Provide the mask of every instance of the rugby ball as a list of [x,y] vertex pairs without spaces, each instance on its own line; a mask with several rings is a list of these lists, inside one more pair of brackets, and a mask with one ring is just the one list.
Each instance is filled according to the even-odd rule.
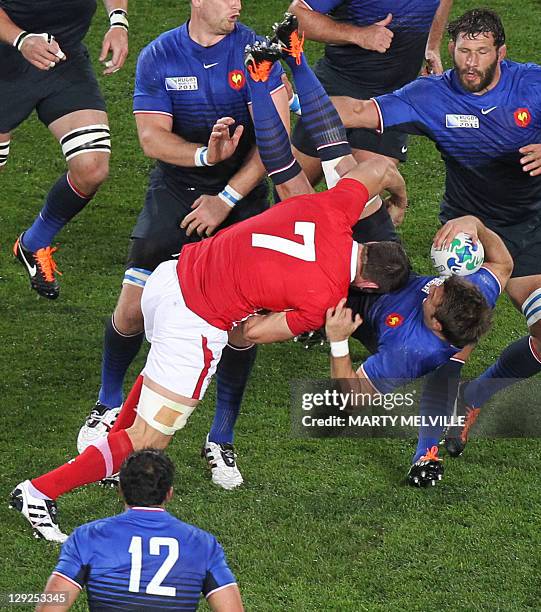
[[470,235],[460,231],[447,247],[441,249],[431,248],[431,258],[434,266],[440,276],[449,276],[453,275],[462,276],[466,276],[474,273],[479,270],[484,261],[484,249],[481,243],[474,244]]

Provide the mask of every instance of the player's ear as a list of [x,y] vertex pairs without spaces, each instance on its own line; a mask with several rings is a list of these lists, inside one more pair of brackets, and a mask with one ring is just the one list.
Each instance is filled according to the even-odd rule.
[[171,500],[174,494],[174,490],[173,486],[171,486],[166,495],[165,499],[165,503],[169,503]]
[[433,330],[441,334],[443,329],[442,325],[438,319],[433,315],[431,316],[432,328]]
[[448,50],[449,54],[452,58],[454,57],[455,43],[455,42],[451,40],[448,44]]
[[504,60],[507,54],[507,48],[505,44],[498,49],[498,61],[500,61],[500,62]]
[[376,283],[362,278],[359,280],[355,280],[352,284],[360,289],[364,289],[364,290],[368,289],[375,290],[379,289],[379,285]]

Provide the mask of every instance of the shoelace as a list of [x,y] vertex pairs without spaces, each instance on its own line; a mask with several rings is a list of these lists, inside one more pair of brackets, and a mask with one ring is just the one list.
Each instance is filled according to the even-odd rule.
[[467,407],[466,412],[466,418],[464,426],[460,435],[462,442],[466,442],[468,438],[469,431],[478,418],[480,412],[480,408],[473,408]]
[[301,59],[303,51],[304,41],[304,31],[301,37],[295,30],[291,35],[290,41],[291,47],[283,47],[282,50],[290,54],[295,60],[297,65],[301,65]]
[[268,60],[263,60],[259,65],[254,61],[246,67],[250,75],[255,82],[265,82],[268,78],[273,64]]
[[427,448],[427,453],[420,458],[420,461],[440,461],[440,459],[438,453],[438,447],[435,445],[428,449]]
[[58,250],[57,247],[52,247],[48,246],[40,249],[34,255],[37,262],[46,281],[51,282],[55,281],[54,275],[55,273],[61,275],[63,274],[57,269],[56,263],[53,258],[53,254]]

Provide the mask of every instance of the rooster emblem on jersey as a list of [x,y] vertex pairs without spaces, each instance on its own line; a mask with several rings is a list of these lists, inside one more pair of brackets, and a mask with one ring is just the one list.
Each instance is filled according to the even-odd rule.
[[404,319],[403,316],[398,313],[395,312],[388,315],[385,321],[386,325],[391,328],[395,328],[401,325],[402,324]]
[[530,124],[531,120],[531,114],[527,108],[520,108],[514,111],[514,116],[515,122],[518,126],[522,128],[526,128]]

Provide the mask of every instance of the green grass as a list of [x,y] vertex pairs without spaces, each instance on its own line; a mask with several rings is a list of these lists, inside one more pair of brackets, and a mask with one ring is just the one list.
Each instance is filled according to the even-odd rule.
[[[174,441],[169,451],[177,466],[176,496],[169,508],[176,515],[218,535],[238,576],[248,611],[315,611],[540,610],[540,480],[537,472],[541,445],[537,440],[480,440],[470,445],[464,458],[446,462],[446,479],[432,491],[408,489],[403,482],[415,441],[334,439],[294,440],[289,433],[289,380],[326,376],[328,366],[326,350],[307,352],[292,343],[261,348],[244,404],[236,439],[246,486],[232,494],[213,487],[198,454],[213,413],[213,387],[186,429]],[[150,162],[140,152],[130,108],[137,51],[160,32],[177,25],[186,15],[187,5],[171,0],[135,0],[131,9],[131,54],[125,69],[110,79],[100,79],[108,104],[113,136],[112,176],[89,207],[58,236],[62,296],[55,304],[34,296],[20,267],[9,255],[13,240],[33,219],[47,190],[64,168],[58,145],[34,116],[15,132],[10,160],[2,176],[0,297],[2,352],[0,387],[3,409],[1,434],[1,492],[5,500],[12,486],[24,478],[36,476],[74,456],[77,428],[95,400],[99,382],[103,324],[113,309],[119,289],[130,231],[142,204]],[[410,160],[404,167],[412,206],[402,232],[417,269],[429,273],[428,251],[443,185],[443,166],[431,143],[415,138],[410,146]],[[4,534],[0,591],[40,591],[56,561],[58,547],[32,538],[23,518],[7,511],[5,502],[0,511]],[[511,57],[524,61],[538,59],[539,22],[537,1],[511,3],[502,0],[487,3],[505,16]],[[80,524],[121,510],[115,494],[92,485],[60,499],[61,524],[68,532]],[[494,330],[480,345],[465,372],[474,376],[487,367],[507,343],[526,332],[522,319],[505,298],[498,306]],[[263,33],[286,7],[286,2],[245,2],[243,20]],[[96,59],[105,22],[102,10],[97,16],[87,43]],[[462,0],[455,3],[454,15],[476,4]],[[131,381],[145,359],[141,355],[127,377]],[[312,59],[320,52],[312,43],[308,48]],[[86,609],[83,597],[75,609]]]

